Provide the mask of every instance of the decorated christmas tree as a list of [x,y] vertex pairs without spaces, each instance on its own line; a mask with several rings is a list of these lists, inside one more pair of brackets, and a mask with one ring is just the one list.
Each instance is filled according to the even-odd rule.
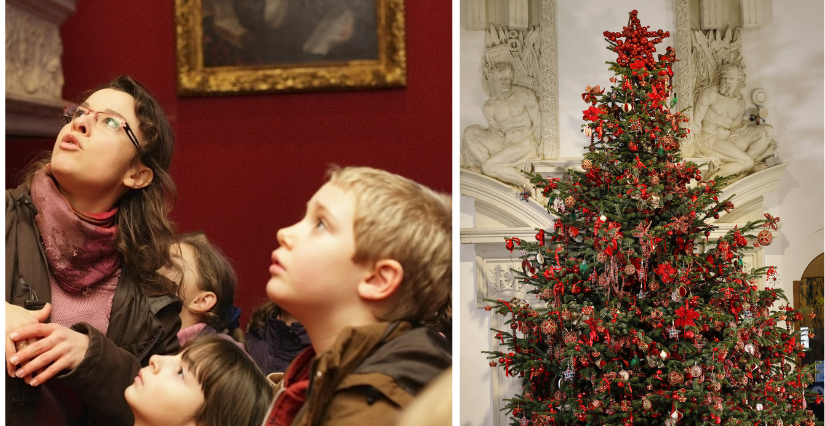
[[[730,201],[717,199],[725,179],[702,182],[698,165],[681,160],[678,141],[686,135],[684,114],[671,111],[675,54],[670,48],[658,56],[654,47],[670,34],[641,25],[634,10],[622,32],[604,32],[609,49],[618,55],[611,67],[610,88],[588,87],[581,97],[590,105],[584,112],[583,132],[591,141],[580,171],[570,170],[563,180],[529,175],[556,217],[554,230],[538,230],[535,243],[508,238],[507,249],[522,251],[519,278],[535,287],[532,291],[543,303],[531,305],[522,300],[490,300],[489,309],[507,317],[508,328],[493,331],[507,351],[488,352],[491,366],[505,369],[507,375],[522,378],[523,392],[506,401],[515,425],[812,425],[814,417],[806,405],[816,397],[804,390],[812,380],[811,367],[799,368],[799,357],[804,357],[798,333],[791,324],[802,319],[802,313],[793,309],[780,289],[775,289],[778,278],[774,268],[745,269],[740,254],[759,246],[770,244],[779,219],[766,214],[764,219],[737,227],[712,242],[708,236],[717,228],[708,221],[734,208]],[[760,288],[758,278],[767,275],[765,286]]]

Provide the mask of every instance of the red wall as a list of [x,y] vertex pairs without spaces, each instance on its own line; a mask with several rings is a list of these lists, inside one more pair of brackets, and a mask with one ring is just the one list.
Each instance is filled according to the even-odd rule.
[[[178,98],[176,90],[174,1],[118,2],[116,7],[108,0],[85,0],[77,2],[77,10],[61,27],[63,45],[64,99],[76,101],[81,93],[120,74],[130,74],[154,92],[170,118],[178,140],[171,170],[179,192],[172,216],[180,232],[201,230],[233,260],[240,282],[235,304],[243,309],[242,325],[248,319],[254,306],[266,302],[265,287],[268,277],[269,255],[277,246],[276,231],[302,218],[307,200],[322,185],[327,165],[366,165],[397,173],[444,192],[451,191],[451,2],[406,1],[408,86],[404,89],[195,98]],[[9,178],[39,149],[50,149],[54,140],[11,138],[7,140],[7,188],[17,183]]]

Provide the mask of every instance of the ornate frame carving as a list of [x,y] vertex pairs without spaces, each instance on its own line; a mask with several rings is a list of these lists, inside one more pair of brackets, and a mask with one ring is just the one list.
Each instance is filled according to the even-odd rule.
[[182,96],[217,95],[228,95],[273,92],[367,89],[406,86],[406,65],[404,0],[376,0],[378,43],[378,60],[357,60],[341,63],[303,63],[286,66],[282,65],[204,67],[203,55],[202,0],[175,0],[178,93]]

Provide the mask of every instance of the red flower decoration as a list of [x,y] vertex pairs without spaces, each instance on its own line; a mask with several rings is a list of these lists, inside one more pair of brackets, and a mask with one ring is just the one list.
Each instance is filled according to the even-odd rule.
[[660,98],[658,93],[655,87],[654,87],[652,91],[649,93],[647,95],[650,100],[650,101],[655,102]]
[[675,325],[680,327],[689,326],[697,326],[692,320],[699,318],[700,314],[698,312],[691,309],[684,305],[675,312],[677,317],[680,317],[675,320]]
[[641,69],[645,69],[645,64],[643,61],[637,60],[630,64],[630,68],[633,70]]
[[585,120],[592,121],[596,122],[599,118],[598,116],[603,113],[603,111],[596,107],[592,106],[588,108],[589,109],[583,111],[584,114],[583,119]]

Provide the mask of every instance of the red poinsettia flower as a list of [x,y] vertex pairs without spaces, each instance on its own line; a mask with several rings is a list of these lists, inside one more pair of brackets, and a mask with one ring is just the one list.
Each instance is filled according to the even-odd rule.
[[640,60],[636,60],[630,64],[630,68],[633,70],[641,69],[645,69],[645,64],[644,62]]
[[585,110],[583,112],[584,114],[583,119],[585,120],[592,121],[596,122],[599,118],[599,114],[603,113],[603,111],[596,107],[592,106]]
[[680,327],[689,326],[696,326],[693,320],[699,318],[700,314],[698,312],[691,309],[684,305],[675,312],[677,317],[680,317],[675,320],[675,325]]
[[652,91],[649,93],[647,95],[651,102],[656,102],[659,98],[659,94],[656,89],[655,86]]

